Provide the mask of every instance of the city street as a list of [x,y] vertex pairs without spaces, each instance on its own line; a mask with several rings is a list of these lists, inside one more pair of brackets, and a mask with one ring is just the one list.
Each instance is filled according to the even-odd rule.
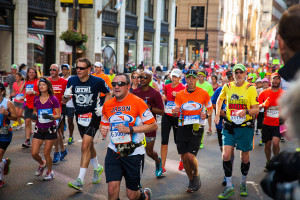
[[[67,183],[76,179],[79,171],[81,139],[77,130],[74,134],[75,138],[75,143],[70,146],[66,145],[69,152],[64,161],[54,166],[55,179],[49,182],[43,181],[43,176],[35,178],[34,173],[39,165],[31,158],[30,149],[22,149],[21,145],[24,141],[24,129],[19,131],[15,131],[12,142],[8,148],[5,157],[10,157],[12,161],[10,174],[4,177],[7,186],[0,190],[0,199],[6,200],[15,199],[107,199],[107,185],[105,182],[105,174],[100,175],[102,178],[100,184],[92,184],[92,178],[93,170],[91,164],[85,177],[84,191],[80,193],[68,187]],[[208,136],[205,133],[204,145],[204,149],[200,150],[197,156],[199,163],[199,167],[202,185],[199,191],[191,194],[185,192],[188,182],[185,172],[178,171],[178,163],[179,159],[173,137],[170,137],[170,141],[169,152],[166,167],[167,173],[166,177],[156,178],[154,173],[155,167],[154,163],[150,158],[146,157],[144,171],[141,182],[143,187],[149,187],[152,191],[152,199],[217,199],[218,194],[224,189],[221,183],[224,175],[222,167],[221,157],[221,153],[218,146],[217,135],[215,134]],[[269,199],[263,192],[259,184],[264,175],[263,168],[265,164],[265,159],[262,147],[258,145],[260,138],[256,136],[255,141],[255,150],[250,154],[251,166],[247,181],[249,196],[245,198],[239,196],[239,183],[241,178],[239,152],[235,151],[236,155],[234,164],[233,175],[233,182],[236,193],[231,199],[249,199],[253,200],[260,199]],[[98,131],[94,140],[100,164],[104,166],[104,159],[106,154],[106,150],[109,140],[103,140]],[[295,141],[287,141],[280,144],[282,149],[295,148],[296,144]],[[120,199],[127,199],[124,181],[122,181],[120,195]],[[160,134],[158,134],[157,141],[155,148],[160,153]],[[68,133],[66,132],[66,138],[68,138]],[[161,133],[159,127],[158,133]]]

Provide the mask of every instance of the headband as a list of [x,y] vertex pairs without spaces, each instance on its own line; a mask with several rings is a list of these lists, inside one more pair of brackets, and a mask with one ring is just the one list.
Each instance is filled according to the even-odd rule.
[[202,72],[198,72],[197,76],[198,75],[203,75],[205,77],[207,76]]

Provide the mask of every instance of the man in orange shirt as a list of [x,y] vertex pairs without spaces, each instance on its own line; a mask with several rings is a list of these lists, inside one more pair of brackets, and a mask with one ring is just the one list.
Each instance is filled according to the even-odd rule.
[[[267,162],[267,164],[270,160],[272,151],[271,152],[271,147],[273,143],[273,152],[274,156],[278,155],[280,150],[280,146],[279,145],[281,136],[279,126],[280,126],[279,117],[279,107],[278,100],[282,94],[284,92],[283,91],[280,87],[281,80],[281,76],[277,73],[273,73],[271,76],[271,87],[261,92],[258,99],[260,104],[259,107],[260,109],[264,108],[265,110],[265,115],[263,123],[262,132],[262,142],[266,144],[264,149]],[[266,169],[265,167],[265,171],[267,171]]]
[[[111,91],[112,89],[111,81],[109,77],[109,76],[104,73],[104,71],[103,66],[101,62],[96,62],[94,65],[95,73],[92,74],[92,75],[103,79],[109,88]],[[101,106],[102,106],[104,101],[105,95],[106,94],[101,93],[100,97],[101,101]]]
[[[205,121],[212,113],[212,109],[213,109],[209,94],[204,90],[196,86],[197,78],[197,70],[187,70],[186,76],[187,88],[177,93],[175,100],[176,105],[173,112],[173,116],[175,117],[179,116],[178,126],[178,130],[176,140],[177,149],[179,154],[182,154],[183,164],[186,172],[189,179],[189,183],[188,187],[186,191],[190,193],[197,191],[201,186],[200,175],[198,171],[198,162],[196,158],[197,153],[200,145],[204,127]],[[205,108],[207,109],[207,113],[205,113]]]

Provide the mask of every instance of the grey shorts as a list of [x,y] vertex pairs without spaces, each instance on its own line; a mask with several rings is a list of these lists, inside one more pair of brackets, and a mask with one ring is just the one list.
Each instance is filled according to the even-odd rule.
[[14,102],[14,106],[19,108],[23,109],[23,103],[19,102]]
[[70,118],[73,118],[75,113],[75,108],[73,107],[66,107],[66,116]]
[[146,143],[149,143],[155,141],[156,137],[146,137]]
[[24,114],[24,119],[31,118],[33,113],[33,109],[31,109],[26,106],[25,105]]

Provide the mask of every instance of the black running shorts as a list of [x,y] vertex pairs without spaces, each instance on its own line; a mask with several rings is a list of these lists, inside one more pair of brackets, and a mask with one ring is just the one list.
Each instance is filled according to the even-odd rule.
[[83,126],[78,123],[78,116],[76,113],[76,120],[79,131],[80,134],[83,139],[84,134],[85,135],[88,135],[94,138],[95,134],[96,136],[97,130],[98,130],[100,125],[101,117],[99,117],[94,113],[93,112],[92,117],[90,124],[87,126]]
[[263,124],[262,131],[262,142],[265,143],[271,140],[272,140],[273,137],[277,137],[280,138],[283,136],[280,134],[280,130],[279,126],[271,126]]
[[0,141],[0,149],[6,150],[10,143],[11,142],[4,141]]

